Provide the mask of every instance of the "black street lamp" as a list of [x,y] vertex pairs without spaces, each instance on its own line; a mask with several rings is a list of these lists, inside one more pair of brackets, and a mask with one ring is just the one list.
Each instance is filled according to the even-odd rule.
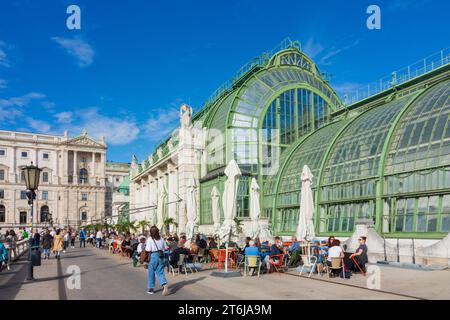
[[[33,280],[33,269],[32,254],[32,250],[36,248],[33,248],[34,241],[33,226],[33,205],[36,198],[36,194],[35,190],[37,190],[39,185],[40,175],[41,169],[33,165],[33,162],[31,162],[31,165],[24,167],[22,171],[24,175],[27,192],[28,204],[30,205],[31,219],[31,227],[29,243],[29,253],[28,258],[29,262],[27,280]],[[37,244],[37,248],[39,249],[39,244]]]

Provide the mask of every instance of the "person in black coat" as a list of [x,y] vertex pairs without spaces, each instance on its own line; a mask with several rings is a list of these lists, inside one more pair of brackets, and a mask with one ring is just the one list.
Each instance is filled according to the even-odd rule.
[[52,237],[50,234],[49,230],[46,230],[42,238],[42,247],[44,251],[44,259],[49,259],[50,257],[50,252],[52,245]]

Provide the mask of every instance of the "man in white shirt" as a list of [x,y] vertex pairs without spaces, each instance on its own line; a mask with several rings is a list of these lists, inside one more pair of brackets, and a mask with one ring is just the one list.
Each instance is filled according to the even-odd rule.
[[98,230],[96,236],[96,246],[97,248],[101,248],[102,247],[102,243],[103,235],[101,230]]

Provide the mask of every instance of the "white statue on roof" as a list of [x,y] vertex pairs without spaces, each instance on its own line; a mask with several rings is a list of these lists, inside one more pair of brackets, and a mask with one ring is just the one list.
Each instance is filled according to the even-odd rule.
[[186,104],[184,104],[180,107],[180,111],[181,125],[183,127],[189,127],[191,126],[192,114],[192,107]]

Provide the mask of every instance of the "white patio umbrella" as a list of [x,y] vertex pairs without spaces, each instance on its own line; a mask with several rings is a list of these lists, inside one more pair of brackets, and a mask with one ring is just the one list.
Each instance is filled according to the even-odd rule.
[[167,193],[164,183],[161,183],[157,207],[157,228],[161,230],[164,225],[164,219],[166,216]]
[[231,237],[236,235],[236,222],[233,220],[236,218],[237,204],[237,194],[239,178],[241,176],[241,172],[235,160],[234,159],[229,162],[224,172],[226,174],[227,178],[222,199],[222,204],[224,215],[224,221],[220,231],[220,238],[225,241],[229,243]]
[[197,204],[196,197],[197,185],[196,181],[193,176],[188,183],[187,189],[186,210],[187,215],[186,234],[187,239],[192,239],[195,233],[197,225],[196,221],[197,219]]
[[250,207],[251,229],[251,235],[250,235],[253,239],[259,236],[260,230],[259,218],[260,214],[260,200],[259,191],[260,189],[258,184],[255,178],[252,178],[250,188]]
[[312,192],[311,187],[313,176],[308,166],[304,165],[301,177],[302,184],[301,189],[299,220],[296,235],[299,240],[305,239],[306,240],[312,240],[315,236],[313,217],[314,209],[314,205]]
[[214,230],[215,234],[218,234],[220,229],[221,224],[220,223],[220,208],[219,203],[220,195],[219,191],[216,186],[214,186],[211,193],[212,215],[214,226]]

